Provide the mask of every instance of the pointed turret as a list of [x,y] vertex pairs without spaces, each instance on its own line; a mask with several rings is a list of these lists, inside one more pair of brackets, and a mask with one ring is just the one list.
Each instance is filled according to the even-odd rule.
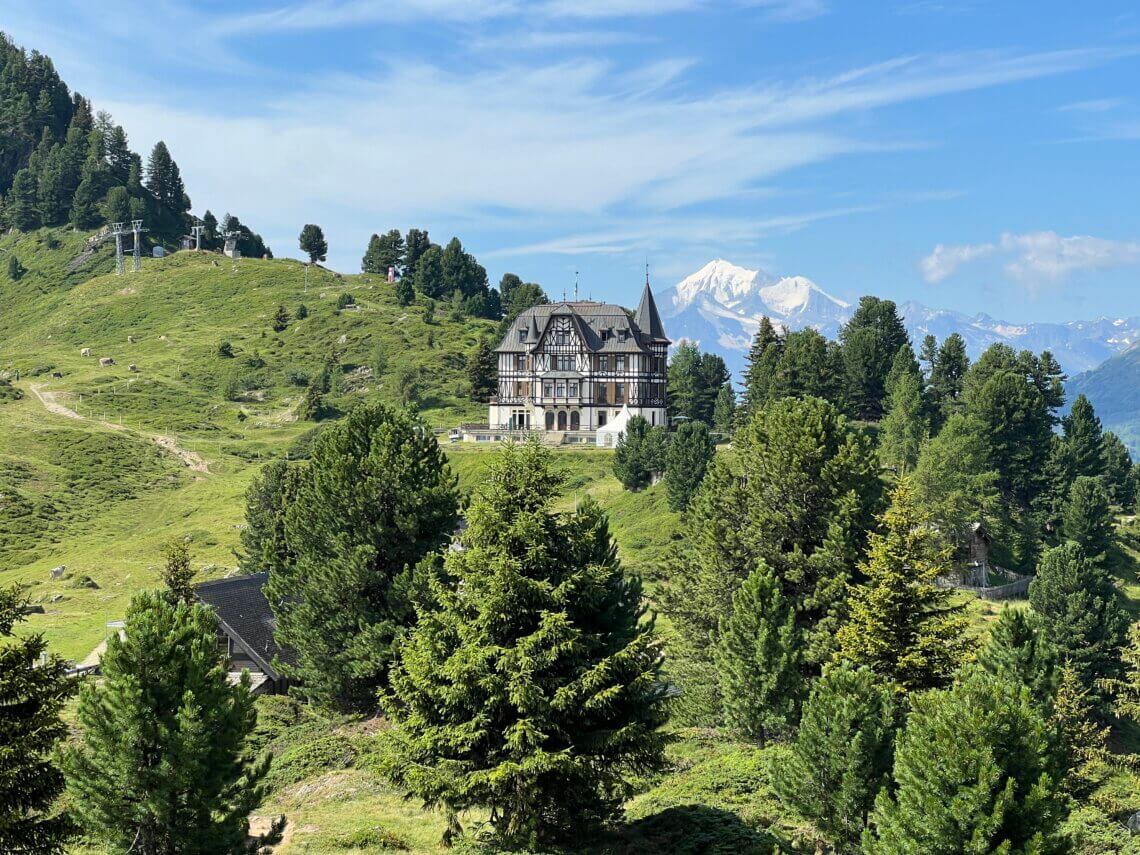
[[526,344],[531,347],[538,346],[540,335],[536,319],[536,315],[532,312],[530,316],[527,338]]
[[650,286],[648,273],[647,271],[645,287],[638,308],[634,317],[634,322],[648,340],[668,343],[669,339],[665,335],[664,329]]

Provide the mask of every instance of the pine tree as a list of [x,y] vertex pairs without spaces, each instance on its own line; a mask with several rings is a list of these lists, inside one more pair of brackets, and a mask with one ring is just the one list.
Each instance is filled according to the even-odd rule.
[[1062,531],[1065,538],[1080,545],[1086,556],[1095,563],[1103,563],[1114,542],[1115,527],[1108,494],[1101,478],[1080,475],[1074,482],[1062,510]]
[[180,171],[164,142],[159,140],[155,145],[147,161],[147,170],[146,187],[158,202],[174,215],[180,216],[190,209],[190,204],[180,175]]
[[274,332],[280,333],[287,329],[290,318],[288,310],[283,304],[279,304],[273,318],[272,328]]
[[438,246],[432,245],[424,251],[418,259],[414,275],[414,284],[416,292],[428,298],[437,299],[444,295],[444,277],[442,265],[442,254]]
[[416,271],[420,258],[432,245],[427,230],[412,228],[407,231],[405,243],[403,276],[412,276]]
[[714,453],[714,447],[707,428],[702,422],[691,421],[682,423],[669,441],[665,457],[664,479],[669,505],[674,511],[682,511],[687,508],[692,497],[699,487]]
[[431,592],[418,609],[417,625],[401,648],[383,704],[393,723],[383,768],[400,787],[455,817],[458,811],[477,807],[489,813],[492,827],[501,841],[579,838],[593,820],[611,816],[631,791],[632,778],[661,768],[666,687],[660,676],[661,654],[651,618],[645,619],[639,583],[624,576],[603,514],[590,499],[571,514],[557,514],[550,509],[562,486],[547,450],[532,443],[506,447],[493,461],[484,487],[473,498],[459,549],[447,552],[442,573],[430,577]]
[[379,241],[379,254],[377,260],[381,269],[378,272],[385,276],[391,268],[395,276],[402,276],[405,250],[405,242],[398,229],[390,229]]
[[13,628],[29,614],[27,600],[16,587],[0,587],[0,851],[15,853],[56,853],[62,851],[72,831],[65,817],[56,813],[54,806],[63,789],[63,776],[53,763],[52,752],[67,736],[67,728],[61,718],[62,709],[77,687],[77,683],[66,676],[67,663],[53,655],[41,662],[47,646],[41,634],[16,635]]
[[287,509],[294,500],[300,476],[299,468],[288,464],[285,460],[277,459],[265,464],[251,482],[246,494],[245,524],[240,533],[241,551],[238,556],[242,572],[252,574],[267,571],[271,573],[295,560],[289,549],[285,536],[285,517]]
[[133,599],[126,616],[123,637],[112,635],[101,662],[102,682],[84,685],[77,715],[83,738],[63,755],[71,807],[86,835],[112,849],[154,855],[207,852],[244,853],[250,811],[262,798],[261,782],[269,761],[253,762],[247,744],[257,719],[247,673],[237,685],[229,683],[213,614],[206,607],[172,600],[155,593],[141,593]]
[[82,179],[75,192],[70,213],[70,221],[77,230],[86,230],[94,228],[99,225],[101,218],[101,213],[99,205],[106,177],[103,173],[96,171],[89,171]]
[[842,400],[842,359],[838,347],[834,342],[830,342],[814,329],[805,329],[785,334],[774,367],[774,372],[768,386],[768,401],[784,397],[800,397],[815,396],[839,405]]
[[313,224],[306,224],[301,231],[299,238],[300,250],[308,255],[310,264],[314,264],[319,261],[325,261],[328,250],[328,244],[320,226]]
[[455,524],[459,500],[455,479],[435,438],[415,417],[382,404],[361,405],[319,435],[285,517],[285,538],[291,561],[271,574],[266,591],[276,617],[278,642],[296,651],[296,666],[286,666],[287,673],[299,679],[304,696],[325,706],[366,711],[374,706],[376,688],[384,682],[395,639],[412,618],[410,598],[418,562],[446,542]]
[[897,788],[880,792],[863,839],[863,851],[869,855],[910,855],[917,853],[1001,852],[1010,855],[1062,855],[1069,847],[1059,828],[1066,815],[1065,798],[1056,791],[1057,782],[1048,727],[1023,687],[976,670],[952,688],[912,696],[912,709],[897,743],[892,774]]
[[1056,651],[1047,638],[1039,617],[1029,610],[1005,606],[991,630],[989,640],[978,656],[978,662],[987,672],[1012,683],[1023,685],[1029,690],[1031,699],[1043,710],[1051,711],[1056,694],[1060,669]]
[[309,384],[296,410],[296,415],[300,420],[318,422],[326,417],[328,411],[319,382]]
[[731,614],[721,622],[716,660],[721,685],[725,717],[728,726],[745,738],[763,745],[772,737],[786,733],[795,725],[803,682],[800,670],[802,653],[795,623],[795,614],[781,592],[779,582],[767,565],[762,563],[752,572],[733,596]]
[[1099,725],[1096,699],[1081,684],[1080,676],[1072,666],[1065,666],[1059,669],[1059,678],[1052,705],[1050,723],[1055,732],[1064,772],[1060,783],[1063,792],[1077,799],[1086,799],[1103,779],[1110,759],[1106,744],[1110,728]]
[[647,487],[655,473],[665,470],[665,436],[663,427],[651,427],[643,416],[633,416],[619,436],[613,459],[613,473],[626,490],[638,491]]
[[881,424],[880,454],[884,465],[903,475],[909,473],[916,465],[927,428],[922,397],[920,380],[916,372],[905,371],[894,379],[887,413]]
[[498,391],[497,370],[498,358],[490,340],[484,336],[470,356],[467,363],[467,373],[472,392],[473,399],[482,402],[487,402]]
[[1079,545],[1069,542],[1045,552],[1029,590],[1031,608],[1041,617],[1046,636],[1056,649],[1060,661],[1077,670],[1083,687],[1091,691],[1101,704],[1106,700],[1101,681],[1118,677],[1120,672],[1119,650],[1124,643],[1128,620],[1111,579],[1106,571],[1088,559]]
[[762,316],[747,357],[747,367],[744,374],[744,387],[741,405],[746,418],[750,418],[770,399],[770,388],[782,348],[783,341],[767,316]]
[[865,295],[848,323],[840,331],[847,398],[851,414],[861,419],[878,419],[884,411],[887,378],[899,349],[909,345],[909,339],[893,302]]
[[1136,483],[1132,476],[1133,463],[1130,453],[1122,441],[1115,433],[1106,432],[1103,437],[1102,450],[1104,461],[1104,477],[1107,488],[1114,503],[1127,511],[1134,508],[1136,500]]
[[905,478],[894,488],[889,509],[882,516],[883,533],[871,532],[868,556],[861,569],[868,582],[852,590],[849,600],[850,620],[839,629],[838,640],[842,656],[858,665],[866,665],[910,692],[945,685],[964,658],[967,646],[965,617],[951,603],[951,592],[934,584],[936,578],[950,571],[948,557],[931,525],[928,515],[917,505],[911,483]]
[[10,279],[14,282],[19,281],[27,272],[25,268],[17,256],[10,254],[7,264],[7,272]]
[[1088,399],[1082,394],[1077,397],[1072,406],[1070,413],[1062,419],[1065,443],[1068,447],[1073,465],[1073,476],[1099,477],[1104,473],[1103,444],[1104,438],[1101,423]]
[[185,538],[171,538],[162,545],[163,566],[160,570],[160,578],[164,587],[164,593],[175,603],[193,603],[195,600],[192,580],[195,573],[191,565],[189,545]]
[[367,273],[381,275],[386,275],[387,271],[386,267],[382,269],[380,259],[383,249],[379,234],[373,233],[370,238],[368,246],[362,259],[361,266],[362,272]]
[[778,757],[773,768],[773,786],[780,799],[813,823],[824,841],[839,852],[855,852],[877,793],[889,783],[895,726],[894,692],[869,668],[853,668],[845,662],[828,666],[813,686],[789,752]]
[[406,275],[396,281],[394,288],[394,294],[401,306],[407,306],[414,300],[415,294],[413,282],[414,276]]
[[732,435],[736,412],[736,396],[731,381],[727,381],[721,386],[716,399],[713,414],[713,428],[721,435],[725,437]]
[[105,223],[126,222],[131,219],[130,196],[126,188],[121,186],[117,186],[110,189],[104,200],[102,208],[102,215]]
[[18,170],[5,200],[5,213],[12,227],[21,231],[31,231],[40,226],[40,215],[37,197],[36,180],[30,169]]

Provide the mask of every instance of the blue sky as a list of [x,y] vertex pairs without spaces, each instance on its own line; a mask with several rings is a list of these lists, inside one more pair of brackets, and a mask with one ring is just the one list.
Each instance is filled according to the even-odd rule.
[[485,0],[298,0],[294,3],[166,0],[145,4],[5,0],[2,26],[19,44],[51,54],[65,79],[122,122],[139,151],[164,138],[180,164],[197,213],[231,211],[263,234],[278,255],[297,254],[296,235],[306,221],[324,226],[336,269],[355,272],[370,232],[422,226],[440,243],[457,233],[495,279],[508,269],[560,296],[580,270],[584,293],[634,303],[647,259],[661,289],[717,256],[779,275],[804,275],[846,300],[866,293],[1018,321],[1140,314],[1140,14],[1132,3],[779,0]]

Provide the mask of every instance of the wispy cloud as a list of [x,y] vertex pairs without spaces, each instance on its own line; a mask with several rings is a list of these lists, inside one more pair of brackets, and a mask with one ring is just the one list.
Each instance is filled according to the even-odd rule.
[[1057,108],[1060,112],[1093,113],[1102,113],[1115,110],[1125,104],[1124,99],[1112,97],[1085,100],[1068,103]]
[[1002,269],[1010,279],[1033,290],[1065,281],[1076,273],[1140,265],[1140,241],[1119,241],[1084,235],[1064,237],[1050,230],[1023,234],[1005,233],[995,242],[946,246],[940,244],[927,256],[920,261],[920,268],[926,281],[933,284],[945,280],[962,266],[974,261],[992,256],[1005,260]]

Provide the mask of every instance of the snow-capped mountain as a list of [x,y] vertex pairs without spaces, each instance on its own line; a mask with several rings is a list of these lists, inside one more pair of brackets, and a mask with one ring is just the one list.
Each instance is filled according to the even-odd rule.
[[[734,374],[744,369],[746,353],[762,316],[767,315],[774,323],[793,330],[812,327],[832,339],[853,313],[854,306],[825,292],[805,276],[775,277],[763,271],[747,269],[717,258],[664,293],[659,303],[669,336],[675,340],[690,339],[723,356]],[[1075,321],[1064,323],[1007,323],[982,313],[972,316],[948,310],[933,309],[912,301],[898,306],[916,348],[927,333],[941,340],[957,331],[965,340],[972,359],[994,343],[1002,341],[1017,349],[1051,350],[1070,376],[1090,369],[1140,340],[1140,318]]]

